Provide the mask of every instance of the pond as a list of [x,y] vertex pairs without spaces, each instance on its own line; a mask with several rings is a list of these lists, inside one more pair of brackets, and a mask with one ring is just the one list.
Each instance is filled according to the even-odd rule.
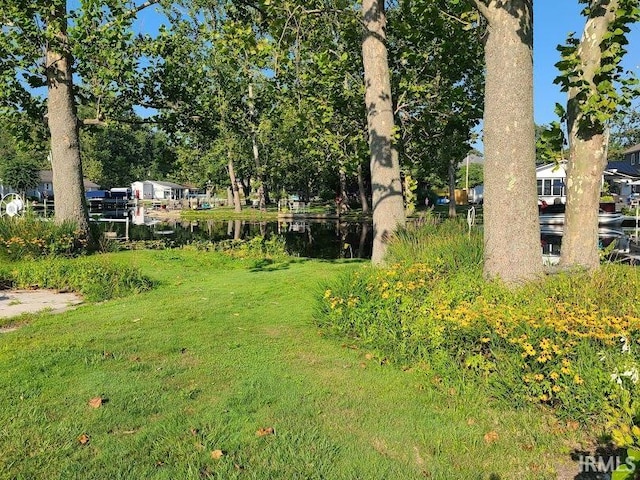
[[[130,241],[151,240],[164,240],[178,246],[197,241],[210,241],[214,242],[233,239],[248,240],[257,236],[268,238],[279,235],[284,241],[288,252],[295,256],[325,259],[348,258],[370,258],[372,247],[372,224],[367,222],[328,220],[288,220],[268,221],[242,220],[162,220],[144,215],[144,209],[138,209],[137,214],[131,211],[103,212],[99,219],[105,224],[105,231],[111,232],[111,236],[117,238],[128,237]],[[545,263],[556,263],[559,258],[562,235],[562,226],[541,226],[541,249]],[[605,248],[615,241],[618,247],[628,244],[630,230],[619,228],[601,228],[599,232],[599,240],[601,248]]]
[[197,241],[248,240],[257,236],[268,238],[278,236],[284,239],[288,253],[296,256],[325,259],[348,258],[370,258],[372,247],[372,228],[369,222],[349,222],[334,220],[319,221],[297,220],[260,221],[248,220],[161,220],[140,214],[134,215],[130,212],[118,212],[105,212],[95,219],[104,224],[105,231],[110,232],[112,237],[123,238],[127,237],[132,241],[165,239],[178,246]]

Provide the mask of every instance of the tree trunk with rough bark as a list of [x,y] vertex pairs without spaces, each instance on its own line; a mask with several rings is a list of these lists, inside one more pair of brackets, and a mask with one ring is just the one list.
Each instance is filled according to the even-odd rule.
[[363,214],[368,214],[370,210],[369,207],[366,191],[362,169],[362,165],[359,164],[357,170],[357,178],[359,194],[360,201]]
[[448,214],[450,218],[455,218],[457,214],[456,209],[455,191],[456,177],[456,161],[450,159],[448,167],[448,177],[449,197]]
[[46,50],[46,69],[48,96],[47,102],[48,114],[48,126],[51,137],[51,157],[55,203],[55,220],[58,224],[69,220],[77,225],[80,237],[90,240],[88,213],[84,189],[77,115],[74,96],[74,89],[72,75],[72,57],[67,43],[66,2],[57,2],[52,16],[47,23],[57,29],[55,40],[48,44]]
[[369,142],[371,157],[370,163],[372,190],[373,223],[374,233],[372,260],[373,264],[382,264],[390,238],[397,229],[406,223],[397,149],[393,146],[394,120],[385,31],[386,23],[384,8],[384,0],[363,0],[363,16],[365,27],[362,49]]
[[242,210],[239,188],[237,182],[234,169],[234,164],[230,154],[229,153],[228,162],[228,169],[229,177],[233,194],[233,198],[234,208],[235,212],[241,212]]
[[[567,112],[567,128],[569,135],[569,158],[567,167],[565,223],[561,249],[560,265],[564,267],[582,267],[592,270],[599,269],[600,263],[598,248],[599,200],[603,173],[607,163],[608,134],[603,128],[583,127],[578,88],[570,88]],[[597,92],[597,87],[594,77],[602,63],[602,52],[600,46],[618,7],[618,0],[612,0],[608,5],[606,14],[587,20],[578,51],[578,55],[582,62],[580,79],[589,83],[592,91]]]
[[[253,123],[251,136],[252,142],[252,149],[256,170],[256,178],[259,184],[258,190],[257,191],[258,195],[259,209],[262,211],[266,211],[266,207],[267,189],[262,172],[257,139],[257,126]],[[249,87],[250,114],[254,122],[255,112],[253,86],[250,82]]]
[[533,33],[532,0],[513,0],[509,2],[475,0],[478,8],[488,22],[488,34],[485,47],[486,73],[484,125],[485,164],[484,169],[484,276],[490,279],[498,278],[510,285],[516,285],[539,278],[542,274],[542,266],[535,169],[535,150],[533,108]]

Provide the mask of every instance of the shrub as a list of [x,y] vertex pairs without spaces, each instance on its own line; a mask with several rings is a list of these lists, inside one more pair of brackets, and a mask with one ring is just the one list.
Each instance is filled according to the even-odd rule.
[[499,283],[482,281],[481,240],[477,234],[466,235],[463,223],[446,222],[441,225],[427,225],[417,230],[401,232],[390,247],[390,258],[396,262],[385,268],[365,268],[345,275],[327,288],[321,301],[318,321],[328,331],[341,335],[349,335],[387,360],[406,366],[424,365],[440,376],[472,376],[487,383],[498,396],[516,405],[534,402],[554,408],[559,416],[582,421],[612,419],[623,406],[619,378],[630,392],[637,393],[640,331],[640,274],[637,269],[618,265],[606,265],[593,275],[583,272],[553,275],[515,291],[510,290]]
[[74,224],[67,222],[59,224],[38,217],[34,215],[28,215],[24,217],[14,218],[4,217],[0,219],[0,257],[10,260],[16,260],[28,258],[34,259],[49,256],[75,256],[83,253],[86,247],[86,240],[80,237]]
[[183,248],[190,249],[221,252],[231,257],[241,259],[260,259],[264,258],[273,259],[284,259],[289,256],[286,250],[286,244],[283,238],[278,236],[267,237],[257,236],[247,240],[225,240],[217,242],[204,241],[194,242]]

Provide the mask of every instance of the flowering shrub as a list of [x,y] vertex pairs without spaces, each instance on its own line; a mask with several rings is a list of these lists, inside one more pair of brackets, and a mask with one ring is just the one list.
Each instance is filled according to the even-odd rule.
[[[558,415],[578,420],[614,418],[623,406],[622,383],[634,396],[637,391],[639,357],[636,351],[640,340],[640,277],[638,269],[608,264],[595,274],[579,273],[554,275],[514,292],[495,282],[484,282],[476,254],[480,240],[448,225],[443,227],[444,236],[434,227],[404,237],[415,236],[409,241],[426,245],[414,263],[404,261],[382,269],[367,267],[344,276],[327,288],[320,302],[319,323],[333,333],[352,336],[383,358],[403,365],[423,365],[441,376],[474,373],[479,380],[488,382],[497,395],[518,405],[533,402],[555,408]],[[458,251],[470,251],[454,260],[446,250],[455,243]]]
[[33,259],[48,256],[74,256],[84,251],[87,245],[86,239],[81,236],[72,223],[57,224],[34,216],[29,216],[22,218],[0,218],[0,256],[10,260],[29,258]]

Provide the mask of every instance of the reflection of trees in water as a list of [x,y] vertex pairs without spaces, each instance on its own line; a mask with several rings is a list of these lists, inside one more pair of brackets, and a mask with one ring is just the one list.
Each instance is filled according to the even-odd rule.
[[[330,259],[349,257],[370,258],[372,243],[370,224],[357,222],[306,222],[304,226],[298,224],[297,231],[293,231],[290,223],[266,222],[255,222],[239,220],[219,221],[209,220],[185,222],[186,221],[163,222],[150,226],[129,224],[131,241],[167,239],[173,241],[177,246],[199,241],[211,241],[215,242],[228,239],[247,240],[259,235],[266,238],[280,235],[285,241],[287,250],[294,255],[306,257]],[[106,230],[117,231],[119,236],[124,236],[125,224],[114,224],[100,225]],[[172,229],[174,233],[166,235],[157,235],[153,231],[166,231]],[[345,244],[349,244],[351,248],[344,248]]]

